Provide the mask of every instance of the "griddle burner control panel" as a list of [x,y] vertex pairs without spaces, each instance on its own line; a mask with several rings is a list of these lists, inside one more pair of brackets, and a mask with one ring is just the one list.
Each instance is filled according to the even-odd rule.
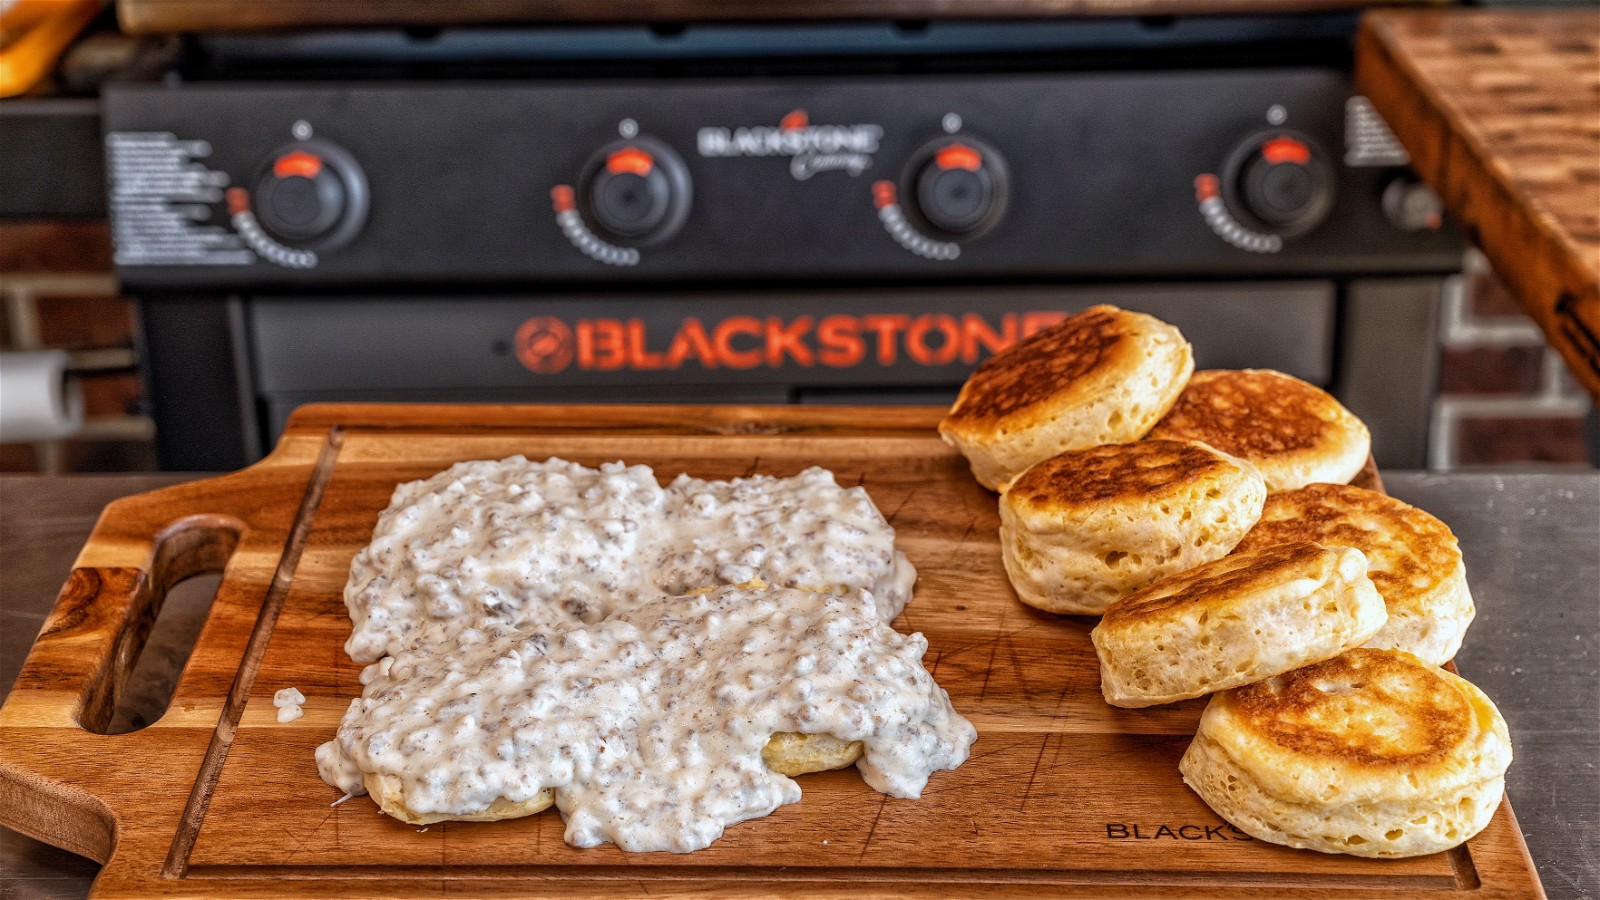
[[404,84],[123,86],[106,91],[106,121],[117,264],[125,282],[137,288],[367,284],[712,280],[1124,276],[1412,271],[1432,253],[1441,272],[1456,266],[1458,246],[1400,160],[1373,155],[1347,144],[1349,81],[1336,71],[1307,69],[921,78],[788,79],[751,83],[704,81]]

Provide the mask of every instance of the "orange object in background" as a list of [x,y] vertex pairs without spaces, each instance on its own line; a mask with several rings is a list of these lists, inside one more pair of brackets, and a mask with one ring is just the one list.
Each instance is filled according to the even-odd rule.
[[0,0],[0,97],[16,96],[30,89],[48,73],[59,55],[104,6],[106,0]]

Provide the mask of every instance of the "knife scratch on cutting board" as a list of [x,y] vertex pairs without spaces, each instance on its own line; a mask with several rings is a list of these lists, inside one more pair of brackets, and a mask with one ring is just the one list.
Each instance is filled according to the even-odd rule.
[[885,518],[892,524],[897,520],[900,512],[915,495],[916,491],[912,490],[903,497],[892,512]]
[[878,808],[872,825],[862,845],[861,851],[858,857],[858,864],[862,862],[871,847],[873,838],[887,802],[888,796],[880,793]]
[[1046,750],[1049,746],[1051,735],[1047,733],[1042,736],[1041,746],[1032,766],[1027,785],[1024,790],[1019,811],[1026,810],[1033,788],[1037,782],[1040,766]]

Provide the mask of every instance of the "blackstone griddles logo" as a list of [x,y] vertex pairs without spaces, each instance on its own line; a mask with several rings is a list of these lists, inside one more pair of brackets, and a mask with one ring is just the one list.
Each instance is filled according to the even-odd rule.
[[718,318],[685,317],[651,323],[640,318],[584,317],[569,321],[545,314],[524,320],[515,333],[515,354],[524,367],[539,375],[554,375],[571,368],[585,372],[812,368],[970,366],[1064,319],[1065,313],[1058,310],[1001,313],[995,320],[977,313],[881,313],[781,316],[729,315]]
[[884,129],[876,124],[839,125],[811,125],[806,109],[796,109],[783,117],[777,126],[703,127],[697,133],[698,152],[703,157],[790,157],[790,172],[796,180],[806,180],[821,172],[845,171],[854,177],[871,167],[873,154],[877,153]]

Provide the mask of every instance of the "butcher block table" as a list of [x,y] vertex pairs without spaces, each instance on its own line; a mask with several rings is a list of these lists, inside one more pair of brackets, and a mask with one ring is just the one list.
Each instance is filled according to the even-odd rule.
[[[101,896],[517,894],[572,897],[683,893],[723,896],[904,896],[1060,894],[1082,896],[1535,896],[1540,889],[1508,804],[1480,836],[1453,852],[1385,862],[1296,851],[1247,839],[1217,818],[1181,783],[1176,767],[1204,701],[1127,712],[1102,702],[1086,617],[1053,617],[1018,603],[999,564],[996,503],[933,432],[938,410],[893,408],[319,406],[297,412],[273,455],[245,471],[131,497],[108,506],[72,570],[34,575],[27,602],[37,610],[40,585],[67,580],[0,713],[0,822],[106,863],[93,888]],[[318,781],[311,751],[330,736],[359,683],[340,646],[350,627],[340,596],[351,555],[365,543],[396,482],[427,476],[457,460],[520,454],[596,463],[618,458],[652,465],[660,476],[789,475],[818,464],[870,492],[920,572],[916,598],[896,626],[928,636],[927,665],[980,732],[971,760],[955,772],[936,773],[921,800],[892,800],[867,788],[853,770],[802,777],[803,801],[731,829],[712,848],[683,856],[566,847],[554,812],[503,823],[409,826],[379,814],[365,797],[332,806],[338,792]],[[1460,663],[1506,710],[1518,752],[1509,778],[1549,885],[1558,897],[1595,885],[1593,800],[1599,792],[1594,642],[1599,636],[1600,477],[1437,479],[1390,475],[1389,489],[1445,517],[1460,533],[1480,613]],[[220,568],[223,579],[166,714],[143,730],[108,735],[122,672],[135,659],[155,595],[179,578]],[[3,485],[7,631],[28,625],[11,560],[19,545],[33,562],[46,555],[30,536],[38,528],[62,533],[55,488],[84,481],[25,481]],[[72,868],[16,835],[6,835],[6,893],[81,891],[83,881],[50,880],[51,868]],[[304,719],[277,724],[272,693],[292,685],[308,696]],[[18,875],[17,858],[44,866]]]
[[1573,9],[1514,9],[1382,10],[1366,14],[1357,43],[1356,81],[1411,155],[1412,165],[1483,251],[1591,394],[1600,400],[1600,7]]

